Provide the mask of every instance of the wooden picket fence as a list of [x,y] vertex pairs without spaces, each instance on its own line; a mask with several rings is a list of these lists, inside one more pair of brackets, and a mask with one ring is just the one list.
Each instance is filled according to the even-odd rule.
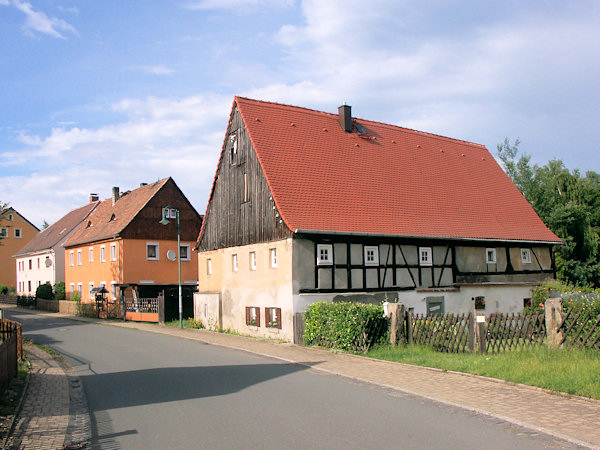
[[562,312],[562,322],[559,328],[562,334],[561,344],[578,346],[600,350],[600,314],[596,315],[594,311],[582,307],[580,308],[570,308]]
[[431,315],[407,313],[406,321],[407,325],[407,341],[417,344],[426,345],[430,345],[435,349],[439,351],[453,353],[465,352],[469,351],[469,342],[470,325],[473,320],[472,314],[457,314]]
[[486,320],[485,347],[486,352],[491,353],[496,353],[517,350],[530,346],[544,344],[546,335],[545,314],[543,311],[528,312],[530,313],[493,314]]

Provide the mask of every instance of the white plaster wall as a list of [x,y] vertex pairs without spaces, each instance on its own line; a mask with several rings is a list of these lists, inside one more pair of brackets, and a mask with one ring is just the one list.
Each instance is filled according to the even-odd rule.
[[[56,282],[55,273],[56,262],[54,252],[50,250],[48,251],[26,256],[15,258],[15,268],[17,276],[17,292],[22,295],[35,294],[37,287],[41,284],[48,282],[53,286]],[[51,267],[46,267],[45,262],[47,255],[52,262]],[[19,263],[21,260],[23,263],[24,270],[19,271]],[[29,260],[32,260],[32,270],[29,269]],[[31,281],[31,293],[28,289],[28,282]],[[20,283],[23,283],[25,289],[19,289]],[[40,262],[40,266],[38,269],[38,258]]]

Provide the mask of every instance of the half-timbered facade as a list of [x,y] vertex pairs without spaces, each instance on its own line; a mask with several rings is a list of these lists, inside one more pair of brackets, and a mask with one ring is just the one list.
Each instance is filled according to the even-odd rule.
[[485,313],[519,311],[531,296],[531,288],[554,275],[551,247],[561,241],[549,231],[484,146],[352,117],[350,106],[341,106],[336,114],[235,97],[199,241],[199,292],[195,299],[195,316],[214,325],[254,334],[294,339],[294,315],[318,300],[352,300],[377,302],[397,299],[417,312],[468,311],[476,306]]

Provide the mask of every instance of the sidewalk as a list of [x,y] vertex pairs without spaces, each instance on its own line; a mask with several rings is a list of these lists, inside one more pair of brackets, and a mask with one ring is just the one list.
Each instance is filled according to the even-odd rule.
[[[171,328],[147,323],[111,322],[15,308],[19,312],[42,314],[135,329],[176,336],[254,353],[308,366],[316,370],[338,375],[426,398],[488,415],[566,440],[579,445],[600,449],[600,401],[552,393],[538,388],[515,384],[493,379],[372,359],[324,350],[201,330]],[[54,389],[64,393],[64,384],[58,382]],[[21,415],[32,414],[24,407]],[[63,410],[56,410],[57,417],[61,418]],[[27,446],[27,448],[51,448],[47,447]],[[51,375],[49,367],[44,375]]]

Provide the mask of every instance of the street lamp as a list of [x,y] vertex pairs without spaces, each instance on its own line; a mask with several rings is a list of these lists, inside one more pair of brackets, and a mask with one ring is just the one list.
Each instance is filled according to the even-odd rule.
[[181,262],[180,255],[181,257],[180,236],[180,214],[178,209],[170,206],[166,206],[162,208],[162,219],[158,222],[164,225],[168,225],[170,223],[169,218],[176,218],[177,244],[178,275],[178,297],[179,319],[179,328],[182,329],[182,296],[181,273]]

